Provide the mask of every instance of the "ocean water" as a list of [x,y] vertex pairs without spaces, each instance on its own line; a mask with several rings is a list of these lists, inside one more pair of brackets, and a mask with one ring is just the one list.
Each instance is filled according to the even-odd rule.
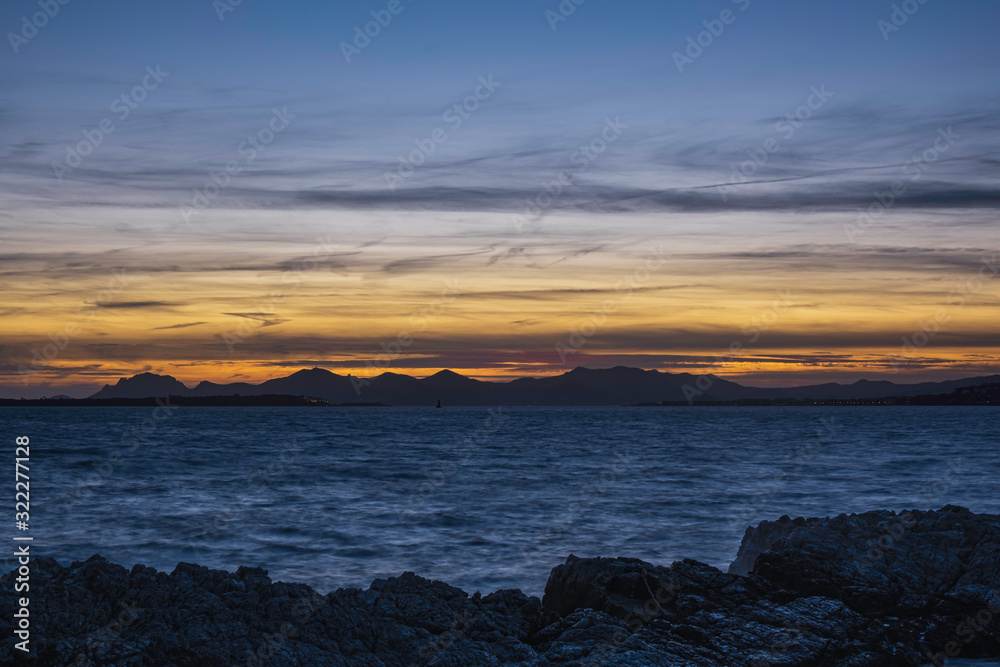
[[874,509],[938,508],[951,502],[981,512],[1000,513],[1000,411],[990,408],[497,408],[440,408],[0,408],[0,427],[13,468],[15,436],[30,436],[31,524],[35,553],[67,563],[97,554],[127,566],[140,562],[169,572],[181,560],[231,570],[241,565],[263,566],[276,579],[308,583],[323,593],[341,586],[367,587],[373,579],[413,571],[475,592],[514,587],[540,595],[550,570],[572,553],[578,556],[630,556],[665,564],[688,556],[723,568],[733,559],[747,525],[781,516],[823,516]]

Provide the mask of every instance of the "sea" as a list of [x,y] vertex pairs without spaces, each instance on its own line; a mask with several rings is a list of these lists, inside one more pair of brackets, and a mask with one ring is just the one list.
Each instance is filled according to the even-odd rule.
[[[306,583],[324,593],[339,587],[367,587],[373,580],[411,571],[473,592],[515,588],[540,596],[550,570],[569,556],[633,556],[659,565],[690,557],[725,569],[734,558],[747,526],[786,515],[812,517],[879,509],[934,509],[953,503],[979,512],[1000,513],[1000,411],[987,407],[816,407],[398,408],[392,407],[212,408],[164,406],[153,408],[0,408],[0,427],[10,468],[14,467],[16,436],[29,438],[30,532],[35,557],[49,556],[66,565],[97,554],[128,567],[139,562],[168,572],[183,561],[232,571],[242,565],[265,568],[275,580]],[[0,567],[11,570],[15,563],[6,555]]]

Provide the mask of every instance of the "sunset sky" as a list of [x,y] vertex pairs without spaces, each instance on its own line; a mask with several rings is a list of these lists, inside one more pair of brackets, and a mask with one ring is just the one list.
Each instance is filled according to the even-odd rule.
[[213,0],[69,2],[40,22],[38,1],[10,0],[0,10],[0,333],[0,397],[85,394],[139,371],[166,373],[185,381],[260,381],[312,365],[367,377],[388,370],[424,376],[445,367],[480,378],[555,374],[580,366],[628,365],[667,371],[710,372],[752,385],[791,385],[882,376],[900,382],[1000,373],[1000,78],[1000,4],[965,0],[801,2],[752,0],[680,2],[573,0],[296,2]]

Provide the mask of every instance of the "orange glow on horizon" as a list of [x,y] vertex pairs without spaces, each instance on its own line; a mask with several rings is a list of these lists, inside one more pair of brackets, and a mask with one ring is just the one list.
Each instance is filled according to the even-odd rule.
[[[480,239],[451,239],[445,249],[429,240],[400,239],[368,244],[324,242],[322,253],[311,244],[247,241],[198,247],[182,236],[162,245],[107,253],[114,240],[88,242],[65,256],[88,268],[49,270],[45,256],[26,255],[8,267],[0,297],[5,332],[0,382],[8,395],[33,386],[98,386],[144,371],[169,374],[190,385],[202,380],[259,382],[313,366],[369,378],[386,371],[425,377],[445,368],[483,380],[560,374],[577,366],[600,367],[623,365],[671,372],[712,373],[746,383],[799,384],[882,376],[892,379],[947,379],[987,374],[1000,367],[1000,338],[995,334],[1000,288],[988,256],[954,249],[952,264],[914,262],[889,264],[878,247],[796,246],[796,252],[719,256],[712,242],[679,236],[673,242],[590,245],[573,253],[563,246],[577,242],[524,238],[517,252],[497,250]],[[300,224],[308,224],[311,215],[298,214]]]

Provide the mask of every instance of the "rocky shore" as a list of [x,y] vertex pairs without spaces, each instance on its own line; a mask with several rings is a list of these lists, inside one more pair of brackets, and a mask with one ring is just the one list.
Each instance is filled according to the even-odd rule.
[[[952,657],[1000,656],[1000,517],[949,506],[937,511],[873,512],[819,519],[783,518],[748,529],[729,573],[689,559],[663,567],[628,558],[570,558],[551,572],[542,601],[512,589],[481,596],[411,574],[374,582],[367,590],[341,589],[323,596],[305,585],[272,582],[263,570],[244,567],[233,573],[182,563],[169,575],[138,564],[129,571],[98,556],[66,567],[45,558],[32,562],[31,592],[33,665],[357,665],[372,666],[584,665],[741,667],[943,665]],[[24,661],[14,650],[15,572],[2,577],[0,665]]]

